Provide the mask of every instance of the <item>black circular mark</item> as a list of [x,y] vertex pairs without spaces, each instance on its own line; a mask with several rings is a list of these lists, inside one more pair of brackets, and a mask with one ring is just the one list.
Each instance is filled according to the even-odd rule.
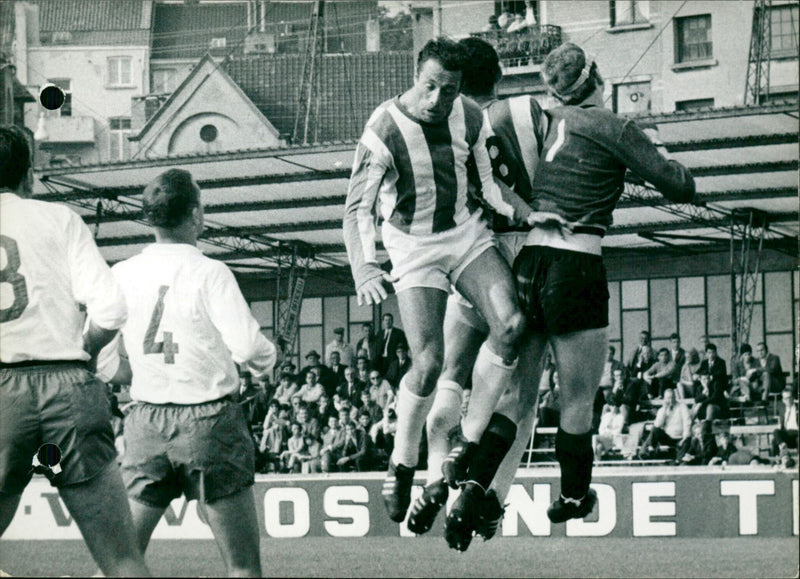
[[207,124],[200,128],[200,137],[203,141],[208,143],[212,142],[216,139],[218,135],[218,131],[216,127],[212,124]]
[[62,89],[55,85],[49,84],[42,88],[40,92],[40,101],[43,107],[49,110],[56,110],[62,107],[65,101],[65,95]]
[[37,453],[37,457],[40,464],[49,467],[54,467],[60,463],[62,456],[60,448],[56,444],[48,443],[44,443],[39,449]]

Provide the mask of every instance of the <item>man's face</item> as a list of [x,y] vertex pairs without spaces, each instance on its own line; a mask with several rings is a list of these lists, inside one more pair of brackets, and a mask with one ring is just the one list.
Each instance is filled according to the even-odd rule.
[[669,357],[669,353],[664,351],[661,351],[658,356],[659,360],[661,363],[665,363],[668,361]]
[[338,418],[335,416],[330,416],[328,420],[328,424],[329,428],[333,429],[337,429],[338,427]]
[[671,347],[673,350],[677,350],[680,346],[680,338],[671,338],[670,341]]
[[378,385],[380,381],[380,374],[377,372],[372,371],[369,376],[369,380],[372,385]]
[[393,325],[393,320],[392,316],[386,315],[382,318],[382,326],[384,330],[392,329]]
[[366,338],[370,336],[371,330],[371,326],[369,325],[363,325],[362,328],[362,336]]
[[352,382],[354,373],[352,368],[349,367],[345,369],[345,373],[344,373],[346,381],[348,382]]
[[705,351],[706,357],[709,361],[714,361],[716,358],[717,354],[716,350],[710,349],[709,349]]
[[304,421],[305,423],[308,418],[308,412],[306,408],[300,407],[297,410],[296,416],[298,421],[299,422],[303,423]]
[[340,424],[344,424],[348,421],[349,417],[349,409],[343,409],[339,411],[338,419]]
[[641,333],[639,337],[639,339],[640,345],[644,345],[648,344],[649,340],[649,336],[645,333]]
[[359,418],[359,423],[362,428],[366,429],[369,424],[369,417],[365,415],[360,415]]
[[331,361],[331,365],[338,365],[340,362],[340,354],[337,352],[332,352],[330,357]]
[[756,353],[759,358],[765,358],[767,354],[767,350],[764,344],[758,344],[756,349]]
[[665,389],[663,396],[665,405],[670,406],[672,406],[674,401],[674,393],[672,389]]
[[788,406],[792,405],[793,401],[793,398],[791,392],[783,392],[782,395],[782,400],[784,404],[784,405]]
[[410,91],[413,101],[412,106],[414,114],[423,122],[435,123],[444,121],[451,113],[454,100],[458,95],[462,76],[460,71],[447,71],[438,60],[431,58],[422,63],[415,79],[414,88]]
[[405,361],[405,360],[407,356],[407,351],[403,348],[398,348],[396,352],[398,360],[401,362]]

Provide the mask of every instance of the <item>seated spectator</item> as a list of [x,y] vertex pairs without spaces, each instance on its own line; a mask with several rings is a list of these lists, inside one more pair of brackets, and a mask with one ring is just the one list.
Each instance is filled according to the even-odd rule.
[[[363,390],[361,393],[361,398],[359,412],[362,413],[366,413],[369,419],[370,425],[380,421],[383,415],[383,410],[371,397],[369,390]],[[368,428],[366,432],[370,432]]]
[[298,378],[298,382],[302,384],[306,383],[306,375],[310,370],[315,369],[317,373],[317,377],[316,381],[320,383],[328,394],[336,390],[336,379],[332,372],[328,367],[321,363],[321,359],[319,353],[315,350],[311,350],[306,356],[308,365],[301,369]]
[[642,379],[641,374],[656,362],[651,343],[650,333],[644,329],[640,334],[639,339],[639,344],[637,348],[632,354],[626,364],[628,371],[628,376],[632,379]]
[[282,405],[290,404],[291,398],[298,392],[299,387],[293,380],[293,375],[288,372],[282,372],[279,379],[273,398],[277,400]]
[[735,364],[734,377],[730,393],[730,399],[736,399],[742,402],[750,402],[760,394],[760,387],[759,383],[760,377],[759,366],[757,361],[752,354],[752,348],[747,344],[741,344],[739,358]]
[[395,398],[395,393],[388,381],[383,378],[378,370],[373,369],[369,373],[369,394],[371,398],[381,409],[385,409]]
[[336,349],[330,353],[330,362],[329,367],[334,378],[332,381],[333,388],[330,392],[326,391],[327,395],[332,395],[344,381],[344,372],[347,365],[342,364],[340,361],[340,354]]
[[345,422],[343,440],[341,446],[333,449],[333,456],[336,457],[336,464],[340,472],[344,472],[368,470],[364,468],[367,456],[367,442],[368,436],[351,421]]
[[686,361],[681,370],[679,382],[677,384],[676,389],[677,399],[695,398],[700,387],[699,378],[697,374],[701,363],[700,356],[696,348],[691,348],[687,354]]
[[692,426],[692,435],[682,455],[677,458],[678,463],[684,465],[707,465],[717,452],[716,444],[711,429],[711,421],[703,420],[694,422]]
[[308,408],[305,404],[301,404],[296,410],[295,421],[301,426],[302,434],[304,435],[309,434],[315,438],[319,438],[319,429],[320,429],[318,420],[314,417],[312,417]]
[[680,336],[676,333],[672,333],[670,336],[670,354],[673,365],[673,372],[670,377],[673,383],[677,385],[680,379],[681,372],[686,362],[686,352],[681,346],[681,341]]
[[798,412],[791,387],[787,387],[782,392],[782,399],[779,409],[779,428],[773,432],[772,443],[772,455],[779,457],[782,463],[786,468],[794,468],[795,462],[789,453],[789,449],[798,449]]
[[337,416],[338,411],[328,396],[324,394],[318,401],[314,413],[315,417],[320,425],[326,425],[330,416]]
[[332,458],[333,448],[343,442],[344,431],[339,425],[339,421],[337,416],[329,416],[326,429],[321,436],[322,444],[320,450],[320,464],[322,472],[327,473],[334,471],[335,460]]
[[390,406],[386,410],[382,419],[378,422],[372,425],[370,434],[375,452],[376,469],[383,469],[387,467],[388,463],[388,459],[393,450],[395,433],[397,429],[397,417],[394,408]]
[[286,441],[287,437],[286,432],[289,422],[289,412],[288,407],[282,405],[276,414],[268,412],[263,428],[261,439],[258,446],[259,454],[257,458],[261,468],[260,472],[273,472],[280,471],[282,467],[281,456],[286,447]]
[[329,367],[333,367],[333,353],[335,352],[339,354],[339,360],[343,365],[348,366],[352,365],[353,355],[353,351],[350,345],[345,341],[344,337],[345,331],[343,327],[338,327],[334,329],[334,338],[330,343],[326,345],[325,352],[325,359]]
[[290,427],[291,429],[291,435],[287,442],[287,448],[280,455],[282,466],[282,472],[287,473],[296,473],[300,472],[301,461],[301,457],[305,449],[305,442],[301,425],[296,422],[292,422]]
[[[729,413],[728,406],[729,386],[727,370],[727,366],[724,360],[718,356],[717,349],[714,343],[708,343],[705,347],[705,358],[701,363],[697,373],[699,376],[708,375],[709,379],[707,391],[701,396],[707,396],[706,419],[727,418]],[[713,416],[707,414],[712,411]],[[704,416],[699,414],[700,418]]]
[[411,360],[408,354],[408,347],[404,342],[400,342],[396,348],[396,358],[392,359],[388,366],[386,373],[386,378],[396,391],[402,378],[411,367]]
[[304,437],[305,445],[304,449],[299,456],[301,467],[300,471],[304,474],[318,473],[322,472],[321,463],[321,445],[318,439],[307,433]]
[[301,397],[299,393],[297,393],[291,397],[290,414],[291,421],[295,421],[297,416],[298,411],[301,406],[305,406],[305,404]]
[[280,372],[277,372],[278,378],[280,375],[285,373],[289,375],[291,382],[298,383],[298,379],[295,364],[287,359],[283,363],[280,368]]
[[315,404],[326,391],[322,385],[318,380],[317,368],[311,368],[306,374],[305,382],[297,393],[306,404]]
[[598,390],[596,393],[593,411],[595,427],[599,424],[604,405],[607,403],[609,396],[614,385],[614,374],[615,370],[620,370],[624,367],[621,362],[615,360],[615,347],[612,345],[608,345],[608,354],[601,377]]
[[345,383],[341,385],[337,391],[341,401],[348,401],[352,407],[359,404],[361,399],[361,391],[365,388],[365,384],[357,380],[356,375],[356,370],[352,368],[345,368]]
[[558,377],[556,372],[553,368],[550,372],[546,370],[540,382],[539,397],[539,425],[543,427],[558,427],[560,419],[560,389],[558,383]]
[[675,394],[673,389],[669,389],[664,392],[663,404],[657,412],[650,434],[642,445],[643,449],[641,456],[645,459],[653,457],[657,448],[663,445],[676,449],[678,456],[682,455],[684,446],[688,443],[691,433],[691,425],[692,421],[686,405],[675,400]]
[[595,460],[601,460],[607,452],[614,448],[619,436],[623,434],[623,430],[625,426],[625,418],[619,405],[609,403],[604,405],[599,423],[597,435],[594,440],[595,450]]
[[643,373],[642,377],[648,386],[648,394],[650,398],[662,398],[666,389],[674,389],[675,385],[671,377],[674,371],[674,366],[669,349],[665,348],[661,348],[658,352],[656,362]]
[[764,342],[759,342],[756,347],[757,360],[759,368],[761,392],[761,397],[762,401],[768,401],[770,394],[780,394],[785,387],[785,378],[780,359],[777,355],[769,353],[767,346]]
[[711,465],[724,465],[728,464],[729,458],[738,450],[732,439],[730,431],[726,430],[722,430],[716,434],[716,439],[717,451],[708,464]]

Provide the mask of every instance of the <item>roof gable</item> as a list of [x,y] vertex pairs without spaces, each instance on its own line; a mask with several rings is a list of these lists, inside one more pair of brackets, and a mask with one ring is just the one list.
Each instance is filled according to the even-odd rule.
[[[222,68],[208,54],[201,59],[188,76],[132,140],[141,143],[135,158],[157,158],[192,153],[210,153],[247,148],[266,148],[284,145],[277,130]],[[225,107],[219,106],[224,101]]]

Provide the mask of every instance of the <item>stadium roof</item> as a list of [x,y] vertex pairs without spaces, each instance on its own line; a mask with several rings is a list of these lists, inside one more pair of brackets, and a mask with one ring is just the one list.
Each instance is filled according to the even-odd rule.
[[[96,232],[97,241],[105,258],[114,263],[138,253],[153,238],[139,213],[142,188],[159,173],[174,166],[191,171],[203,190],[207,227],[199,246],[207,255],[223,260],[238,273],[272,278],[278,260],[294,245],[321,279],[335,284],[327,290],[342,293],[352,290],[341,227],[346,192],[355,143],[336,143],[317,146],[243,151],[46,170],[41,175],[36,198],[70,203]],[[603,241],[606,254],[639,254],[667,246],[684,252],[727,251],[730,244],[732,211],[767,219],[766,246],[796,256],[798,231],[798,127],[797,102],[753,107],[739,107],[636,117],[637,121],[657,123],[662,140],[673,157],[693,170],[702,207],[670,203],[632,178],[614,214],[614,224]],[[389,258],[379,243],[379,259]]]

